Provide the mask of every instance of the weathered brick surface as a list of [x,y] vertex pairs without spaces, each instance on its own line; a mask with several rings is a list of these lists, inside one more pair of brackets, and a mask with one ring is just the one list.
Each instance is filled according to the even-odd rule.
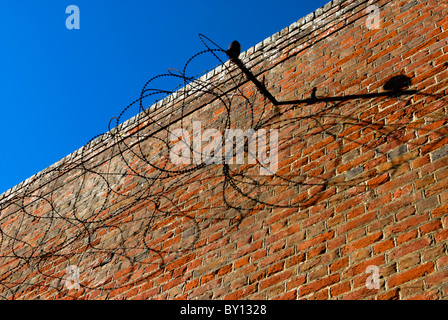
[[[290,104],[273,107],[230,61],[200,79],[210,87],[189,86],[100,137],[47,169],[0,196],[0,296],[6,299],[447,299],[448,265],[448,169],[448,99],[448,3],[434,0],[394,1],[386,0],[374,1],[380,11],[380,28],[370,30],[366,24],[369,14],[365,10],[372,0],[338,1],[330,3],[241,54],[240,58],[280,101],[309,99],[315,86],[317,97],[346,97],[338,100]],[[200,120],[204,129],[213,128],[222,132],[227,128],[279,130],[277,175],[259,175],[260,164],[177,165],[170,162],[168,133],[177,128],[192,132],[193,122]],[[397,74],[411,78],[410,93],[385,93],[384,85]],[[367,287],[369,265],[379,269],[379,289]],[[71,286],[75,275],[68,266],[75,266],[79,274],[79,287]]]

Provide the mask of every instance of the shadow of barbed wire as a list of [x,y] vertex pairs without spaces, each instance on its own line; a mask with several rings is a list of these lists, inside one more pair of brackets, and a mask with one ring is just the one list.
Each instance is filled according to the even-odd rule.
[[[361,187],[360,192],[367,192],[388,180],[372,186],[367,183],[382,174],[398,175],[402,166],[420,156],[419,145],[410,148],[408,144],[416,138],[408,135],[415,130],[425,130],[429,123],[418,113],[424,110],[424,98],[445,100],[445,95],[403,90],[341,97],[318,97],[312,100],[284,102],[278,110],[261,94],[246,84],[246,78],[226,60],[225,50],[204,35],[200,35],[204,49],[187,61],[182,70],[172,70],[152,78],[143,86],[140,96],[123,109],[119,115],[109,121],[109,131],[92,138],[77,155],[37,175],[12,196],[0,204],[0,294],[3,299],[25,298],[76,297],[95,292],[94,298],[110,299],[110,292],[121,288],[123,293],[167,272],[174,272],[173,264],[203,246],[202,232],[221,222],[232,228],[239,228],[244,219],[263,210],[284,209],[305,210],[353,187]],[[208,127],[220,132],[237,128],[247,133],[242,149],[232,148],[232,154],[222,152],[219,163],[207,163],[201,160],[178,164],[169,159],[175,143],[172,138],[176,130],[193,131],[193,122],[196,116]],[[259,130],[265,130],[272,139],[272,129],[282,133],[278,142],[278,169],[266,176],[259,173],[264,164],[250,145]],[[206,55],[212,55],[223,69],[220,75],[204,77],[211,69],[199,74],[189,74],[190,64]],[[386,121],[374,107],[384,99],[392,100],[388,108],[394,107],[404,113]],[[204,159],[204,150],[195,148],[193,142],[185,144],[191,159]],[[166,78],[178,80],[178,85],[170,90],[156,86],[156,82]],[[366,162],[381,159],[385,163],[383,173],[366,167]],[[132,125],[119,124],[133,109],[135,114]],[[245,163],[229,163],[228,159],[236,158],[239,152],[244,155]],[[75,275],[79,277],[79,289],[69,289]],[[172,97],[162,108],[156,109],[154,105],[166,101]],[[446,115],[440,114],[433,122],[447,119]],[[223,143],[235,143],[224,136]],[[255,159],[253,163],[246,163],[250,156]],[[381,148],[391,143],[395,148]],[[399,146],[407,146],[392,154]],[[271,145],[266,151],[274,152]],[[115,277],[122,271],[122,278]]]

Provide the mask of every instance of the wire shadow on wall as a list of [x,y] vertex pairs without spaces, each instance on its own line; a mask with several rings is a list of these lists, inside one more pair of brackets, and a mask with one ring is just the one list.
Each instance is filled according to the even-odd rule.
[[[291,209],[306,216],[308,208],[318,204],[331,205],[332,197],[338,194],[369,193],[375,198],[374,187],[366,182],[384,174],[383,183],[400,173],[409,161],[421,154],[421,146],[410,147],[409,128],[424,130],[429,123],[422,120],[425,99],[441,99],[445,96],[404,89],[411,85],[410,79],[398,74],[385,83],[384,92],[361,95],[321,97],[318,87],[311,89],[310,98],[279,102],[277,108],[255,86],[245,85],[250,79],[231,63],[227,63],[226,51],[208,38],[200,34],[205,49],[192,56],[181,70],[170,69],[168,73],[151,78],[143,87],[140,96],[109,122],[109,131],[93,138],[73,157],[37,175],[11,198],[0,203],[0,292],[3,299],[41,292],[63,295],[94,290],[102,297],[109,298],[109,293],[119,288],[134,287],[169,269],[170,263],[196,249],[203,230],[219,223],[235,228],[248,216],[277,209]],[[218,133],[236,127],[248,132],[276,129],[282,132],[294,132],[294,136],[278,140],[278,170],[269,175],[259,175],[262,164],[249,147],[252,136],[247,136],[243,145],[244,157],[254,156],[256,163],[240,165],[226,163],[224,152],[220,163],[201,162],[203,150],[187,144],[192,162],[173,165],[170,157],[173,146],[172,135],[178,129],[191,133],[196,115],[204,126],[212,122]],[[383,99],[393,99],[400,113],[394,121],[387,122],[378,113],[359,117],[361,108],[368,109]],[[224,71],[208,78],[189,73],[191,65],[206,55],[214,57]],[[390,165],[380,175],[361,162],[340,173],[340,169],[354,158],[363,156],[371,160],[388,161]],[[175,244],[167,248],[159,246],[161,239],[171,239],[176,236],[171,224],[178,218],[188,227],[182,234],[182,246]],[[127,268],[134,272],[146,268],[146,274],[132,279],[132,272],[118,284],[112,274]],[[178,81],[174,89],[159,88],[158,83],[167,79]],[[383,152],[382,147],[391,143],[401,146],[398,153]],[[125,126],[120,123],[134,109],[133,125]],[[224,110],[216,115],[204,112],[210,106]],[[317,144],[325,153],[314,152],[311,146]],[[153,109],[154,103],[165,104],[162,108]],[[448,121],[445,114],[435,121]],[[273,85],[259,81],[266,88]]]

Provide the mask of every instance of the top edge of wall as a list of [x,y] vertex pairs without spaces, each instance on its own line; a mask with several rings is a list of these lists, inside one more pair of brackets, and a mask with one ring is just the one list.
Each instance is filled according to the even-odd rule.
[[[46,168],[11,188],[0,194],[0,203],[13,199],[22,190],[32,183],[38,180],[42,177],[54,171],[60,171],[61,166],[72,163],[80,158],[86,152],[90,153],[96,150],[94,147],[100,143],[110,139],[111,135],[118,130],[129,130],[134,128],[138,123],[138,118],[142,115],[138,114],[120,124],[116,127],[92,140],[82,147],[78,149]],[[299,31],[307,28],[320,17],[335,7],[340,6],[339,10],[335,11],[336,15],[343,9],[342,4],[347,4],[363,2],[367,2],[367,0],[333,0],[321,7],[301,18],[297,21],[258,43],[240,54],[239,58],[246,63],[251,60],[273,44],[281,40],[286,38],[295,31]],[[187,91],[190,85],[189,84],[147,108],[152,111],[159,110],[164,107],[166,108]],[[197,81],[204,81],[225,71],[230,65],[228,60],[222,65],[216,66],[216,68],[201,76]],[[45,184],[37,186],[37,190]]]

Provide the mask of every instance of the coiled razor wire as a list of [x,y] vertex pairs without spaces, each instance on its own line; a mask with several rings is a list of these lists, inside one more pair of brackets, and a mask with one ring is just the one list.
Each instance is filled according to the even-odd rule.
[[[410,114],[393,125],[387,125],[371,120],[359,120],[357,116],[342,115],[340,108],[342,101],[331,105],[327,101],[312,113],[283,117],[270,113],[267,102],[261,113],[254,113],[260,93],[247,94],[242,87],[245,77],[226,64],[225,50],[204,35],[199,35],[205,49],[192,56],[180,71],[172,69],[167,73],[150,78],[143,86],[140,96],[123,109],[121,113],[109,121],[109,132],[92,138],[81,151],[80,157],[70,159],[37,175],[12,196],[0,203],[0,294],[2,298],[52,298],[74,293],[73,286],[79,291],[98,290],[98,296],[109,299],[109,293],[118,288],[139,286],[158,274],[167,264],[195,248],[203,230],[212,224],[226,221],[231,225],[240,223],[245,217],[258,211],[279,208],[305,210],[322,199],[324,195],[340,193],[355,186],[366,186],[364,192],[368,192],[364,177],[341,181],[334,171],[325,169],[311,177],[296,170],[297,174],[275,173],[270,177],[256,175],[253,169],[261,163],[236,168],[224,162],[220,164],[195,163],[179,168],[167,161],[171,146],[169,136],[173,128],[187,128],[192,121],[184,122],[192,91],[202,97],[207,94],[214,103],[224,106],[225,111],[221,116],[222,130],[234,128],[243,109],[249,113],[249,128],[256,130],[274,127],[280,130],[301,129],[293,138],[279,141],[279,154],[288,147],[300,144],[315,136],[332,137],[339,149],[351,142],[349,137],[341,136],[342,130],[351,126],[373,131],[380,137],[400,139],[400,134],[412,120]],[[188,75],[190,63],[206,55],[211,55],[223,66],[231,83],[230,89],[223,90],[220,78],[201,79],[204,73]],[[186,218],[193,231],[187,246],[164,249],[157,241],[175,236],[162,222],[177,217]],[[183,98],[175,100],[177,110],[167,113],[166,109],[152,110],[151,106],[175,93]],[[144,275],[134,277],[132,272],[118,284],[113,273],[126,268],[150,270]],[[172,90],[153,88],[153,82],[165,78],[175,79],[180,83]],[[119,124],[127,112],[134,107],[139,108],[132,129]],[[191,194],[197,201],[187,205],[178,198],[187,196],[190,190],[201,189],[205,194]],[[289,200],[276,201],[275,195],[291,191]],[[176,111],[179,115],[177,123],[170,123],[169,116]],[[298,105],[286,107],[281,113],[297,110]],[[92,156],[92,143],[100,141],[95,150],[100,150]],[[218,194],[222,195],[211,203],[207,198]],[[144,126],[130,135],[125,131]],[[78,270],[75,278],[72,265]],[[104,271],[103,266],[110,268],[109,273]],[[115,128],[110,127],[115,120]]]

